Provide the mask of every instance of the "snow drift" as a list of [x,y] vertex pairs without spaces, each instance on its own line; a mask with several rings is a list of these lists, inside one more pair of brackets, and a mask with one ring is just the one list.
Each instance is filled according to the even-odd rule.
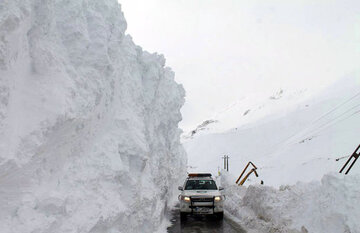
[[160,225],[167,200],[171,197],[179,175],[185,172],[186,158],[179,141],[178,123],[181,119],[180,108],[184,101],[184,89],[174,82],[174,73],[165,66],[164,56],[147,53],[133,43],[131,37],[125,34],[126,21],[116,0],[1,0],[0,5],[0,218],[1,232],[93,232],[153,232]]
[[227,187],[225,190],[227,199],[225,203],[228,214],[232,215],[237,221],[248,228],[249,232],[283,232],[320,233],[324,232],[331,233],[348,232],[359,233],[360,225],[358,220],[360,217],[360,208],[357,206],[360,201],[360,175],[342,177],[335,173],[324,176],[320,182],[304,183],[299,183],[293,186],[283,186],[277,189],[271,187],[256,185],[247,188],[233,184],[232,180],[228,180],[226,175],[222,177],[222,185]]

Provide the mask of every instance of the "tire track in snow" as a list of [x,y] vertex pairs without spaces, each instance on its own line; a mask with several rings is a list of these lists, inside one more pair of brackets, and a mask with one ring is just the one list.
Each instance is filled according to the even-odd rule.
[[182,222],[180,220],[180,214],[179,209],[175,209],[172,213],[172,217],[171,221],[173,225],[168,228],[168,233],[226,233],[247,233],[242,227],[238,225],[234,222],[226,217],[226,214],[223,221],[221,221],[212,216],[187,216],[186,221]]

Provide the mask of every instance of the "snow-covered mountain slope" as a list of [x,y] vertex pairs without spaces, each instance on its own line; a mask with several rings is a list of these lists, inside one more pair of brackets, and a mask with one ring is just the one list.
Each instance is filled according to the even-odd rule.
[[117,0],[1,0],[0,5],[0,216],[0,228],[3,233],[50,232],[89,232],[93,233],[116,232],[154,232],[161,223],[166,204],[186,167],[186,157],[179,140],[178,123],[181,119],[180,108],[184,101],[184,89],[174,81],[174,73],[166,67],[164,56],[147,53],[133,43],[131,37],[125,34],[126,23]]
[[[222,119],[248,118],[248,122],[229,129],[224,126],[221,133],[221,119],[216,118],[212,119],[215,123],[210,124],[198,134],[183,139],[188,156],[188,164],[193,170],[217,172],[218,166],[222,167],[221,155],[230,155],[229,168],[234,180],[238,177],[248,161],[254,162],[258,167],[259,178],[255,179],[251,175],[249,183],[263,181],[269,185],[278,186],[284,184],[294,184],[298,181],[305,181],[320,180],[327,173],[331,171],[338,171],[346,160],[345,158],[336,161],[337,158],[351,155],[360,143],[359,135],[360,125],[360,78],[359,73],[354,73],[318,93],[309,95],[304,98],[296,98],[294,102],[289,98],[265,113],[253,113],[254,118],[250,112],[241,116],[231,113]],[[351,173],[360,173],[359,163],[352,168]],[[264,102],[278,101],[270,98]],[[246,109],[250,109],[246,104]]]
[[281,89],[272,93],[255,93],[245,96],[239,100],[232,103],[227,107],[215,113],[208,119],[189,132],[184,133],[182,137],[184,139],[191,138],[200,134],[221,133],[227,130],[239,127],[239,126],[256,122],[266,117],[269,120],[275,117],[285,110],[287,112],[302,106],[303,102],[309,98],[315,90],[285,90]]

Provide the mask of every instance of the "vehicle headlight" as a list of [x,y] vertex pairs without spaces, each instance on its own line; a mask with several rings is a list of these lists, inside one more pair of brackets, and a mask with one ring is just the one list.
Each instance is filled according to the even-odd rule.
[[190,202],[190,197],[184,196],[183,195],[182,200],[186,202]]
[[215,202],[218,202],[222,200],[221,196],[217,196],[214,198]]

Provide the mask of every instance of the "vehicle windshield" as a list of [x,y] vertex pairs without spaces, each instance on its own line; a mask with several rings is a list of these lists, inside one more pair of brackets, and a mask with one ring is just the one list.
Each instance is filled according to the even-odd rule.
[[185,190],[217,190],[217,187],[215,181],[211,180],[188,180],[185,187]]

